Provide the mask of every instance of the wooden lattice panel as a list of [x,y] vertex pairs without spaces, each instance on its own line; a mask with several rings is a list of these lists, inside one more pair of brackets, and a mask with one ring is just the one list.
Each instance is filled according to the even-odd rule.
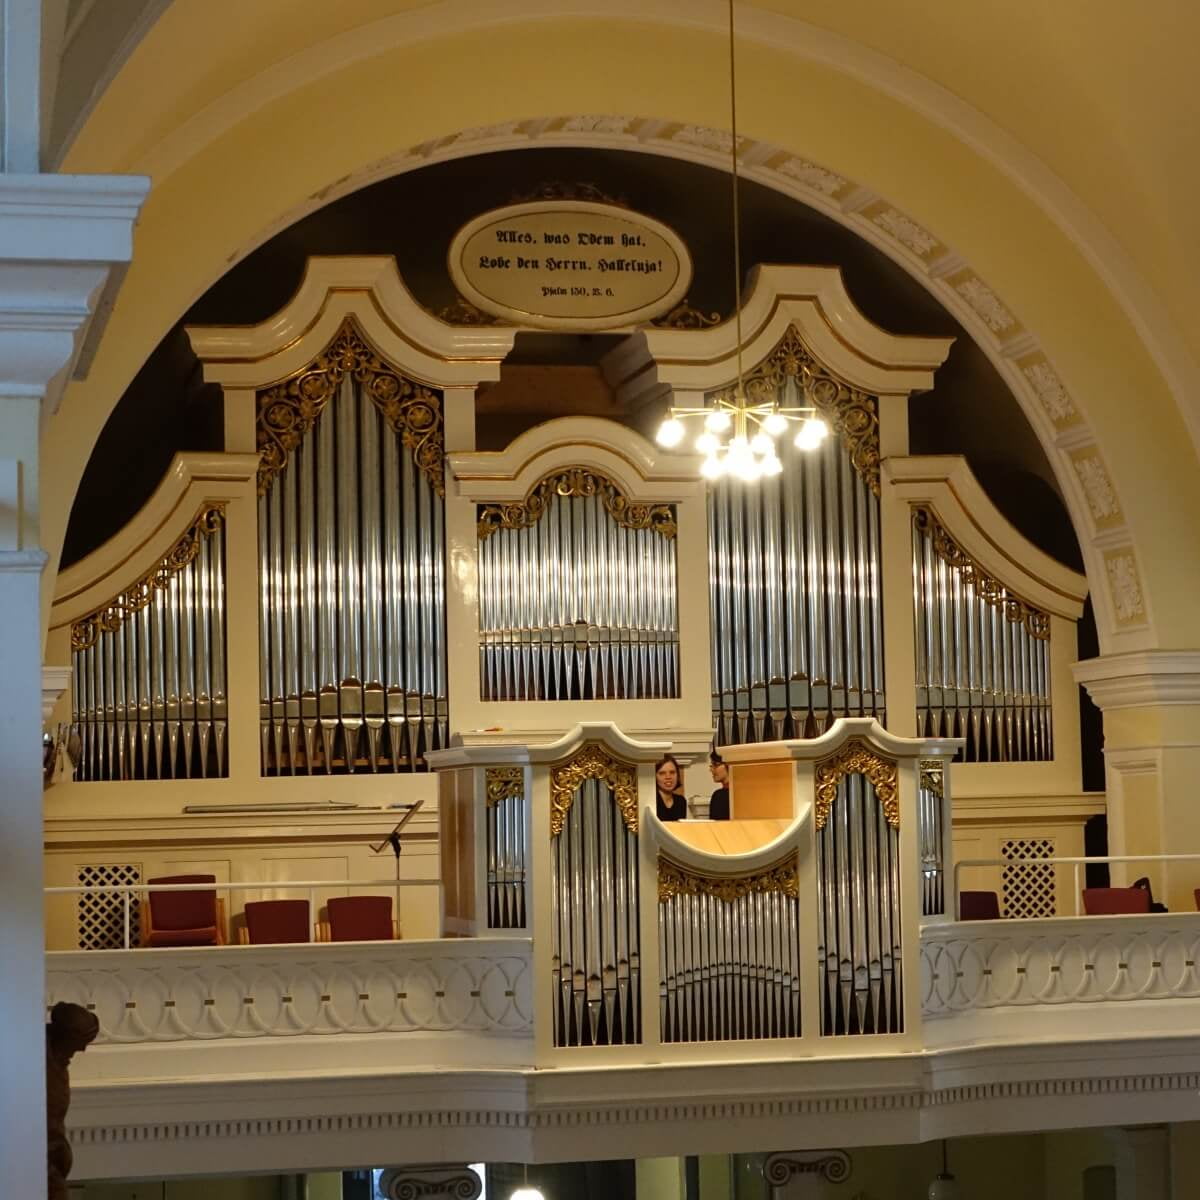
[[[120,893],[93,892],[79,895],[77,916],[78,946],[82,950],[103,949],[118,949],[124,947],[124,896]],[[98,864],[78,867],[78,884],[85,886],[107,886],[134,885],[142,882],[140,866],[135,864]],[[140,908],[136,896],[130,899],[130,945],[137,946],[140,940]]]
[[[1003,915],[1007,918],[1029,918],[1052,917],[1056,915],[1056,890],[1055,869],[1052,863],[1025,864],[1017,862],[1002,867],[1002,889]],[[1050,858],[1055,854],[1055,843],[1053,838],[1007,839],[1001,843],[1001,856],[1006,859]]]

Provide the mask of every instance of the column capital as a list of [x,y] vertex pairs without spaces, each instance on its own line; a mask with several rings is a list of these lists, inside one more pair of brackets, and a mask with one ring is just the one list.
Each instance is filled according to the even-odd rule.
[[482,1193],[483,1183],[479,1176],[465,1164],[459,1165],[414,1164],[409,1166],[389,1168],[382,1173],[379,1186],[381,1194],[391,1200],[475,1200]]
[[1200,704],[1200,650],[1150,650],[1107,655],[1074,663],[1073,671],[1076,682],[1086,688],[1092,699],[1103,712],[1121,709]]
[[35,397],[43,401],[46,414],[54,412],[70,368],[77,377],[85,372],[132,253],[132,230],[151,183],[146,177],[130,176],[0,175],[0,396]]

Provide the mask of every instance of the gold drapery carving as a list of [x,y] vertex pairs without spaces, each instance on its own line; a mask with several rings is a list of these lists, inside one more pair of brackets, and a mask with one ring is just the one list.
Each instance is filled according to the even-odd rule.
[[794,851],[791,855],[755,874],[736,877],[703,876],[692,872],[663,856],[658,858],[658,900],[662,903],[682,894],[711,896],[728,903],[750,894],[779,892],[793,899],[798,899],[798,857]]
[[930,538],[933,550],[941,560],[961,574],[964,581],[972,585],[977,595],[991,606],[1001,610],[1009,622],[1022,625],[1033,638],[1044,642],[1050,638],[1050,619],[1048,614],[1018,597],[1002,583],[990,574],[958,544],[933,511],[926,505],[913,506],[913,518],[916,529]]
[[898,763],[878,754],[858,737],[847,742],[834,756],[816,763],[815,774],[815,824],[818,831],[824,829],[837,796],[838,785],[843,777],[850,774],[863,774],[873,786],[889,825],[899,829]]
[[524,792],[524,772],[522,767],[490,767],[485,770],[486,807],[492,808],[507,799],[522,799]]
[[583,782],[589,779],[598,779],[612,789],[627,831],[638,834],[638,810],[637,773],[634,765],[614,759],[599,743],[587,743],[565,764],[553,768],[550,775],[551,795],[550,823],[552,837],[556,837],[561,833],[576,792]]
[[921,788],[934,794],[939,800],[944,798],[944,765],[941,759],[920,760],[919,768]]
[[614,482],[600,472],[577,467],[556,471],[538,482],[521,502],[483,505],[479,512],[477,530],[479,539],[484,540],[498,530],[532,527],[541,519],[553,497],[600,497],[609,516],[620,526],[631,529],[650,529],[669,539],[673,539],[677,532],[676,518],[671,506],[666,504],[644,505],[631,503]]
[[74,651],[86,650],[95,644],[102,632],[115,632],[127,618],[145,608],[153,601],[155,594],[168,588],[173,577],[195,560],[199,553],[202,542],[214,533],[224,521],[226,501],[206,501],[183,534],[158,564],[105,604],[71,624],[71,646]]
[[[804,344],[794,326],[789,326],[779,344],[743,381],[746,397],[752,403],[770,403],[782,393],[788,381],[795,380],[803,395],[803,403],[810,403],[829,424],[843,444],[856,470],[876,496],[880,496],[880,468],[879,425],[876,398],[839,380],[816,359]],[[732,399],[733,388],[717,393]]]
[[260,457],[257,482],[258,495],[265,495],[292,452],[307,435],[347,374],[366,389],[366,394],[404,444],[439,496],[444,496],[444,451],[441,401],[437,393],[402,376],[379,356],[366,340],[353,318],[347,318],[333,341],[312,363],[286,380],[259,393],[256,442]]

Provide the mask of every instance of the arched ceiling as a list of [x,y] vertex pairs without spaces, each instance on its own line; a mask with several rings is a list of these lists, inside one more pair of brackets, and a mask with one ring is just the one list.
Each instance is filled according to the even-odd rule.
[[[1076,488],[1074,510],[1094,584],[1116,570],[1123,580],[1109,607],[1126,617],[1100,621],[1107,648],[1195,644],[1192,580],[1200,573],[1200,552],[1189,515],[1200,503],[1191,405],[1197,401],[1196,246],[1174,215],[1197,198],[1200,157],[1185,151],[1198,126],[1186,57],[1198,17],[1180,0],[1154,26],[1114,3],[1066,0],[1021,12],[992,0],[953,7],[931,0],[896,6],[876,0],[739,5],[742,129],[862,183],[916,220],[976,271],[1038,340],[1101,447],[1131,541],[1118,562]],[[225,269],[276,230],[315,206],[327,189],[399,150],[491,122],[568,112],[634,112],[717,127],[727,124],[723,5],[659,0],[478,0],[420,5],[388,0],[258,0],[252,5],[219,0],[202,5],[171,3],[104,88],[62,159],[65,170],[150,172],[156,181],[139,230],[133,267],[88,382],[73,386],[44,441],[47,477],[58,481],[43,510],[44,540],[53,553],[60,541],[76,481],[108,412],[146,356],[175,320]],[[1062,478],[1069,446],[1041,431]]]

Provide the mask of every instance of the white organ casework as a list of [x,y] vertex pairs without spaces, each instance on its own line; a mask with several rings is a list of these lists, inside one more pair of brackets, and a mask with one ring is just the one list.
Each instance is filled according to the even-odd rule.
[[[73,687],[56,715],[61,764],[47,796],[48,883],[209,873],[221,884],[262,886],[228,893],[235,924],[244,900],[288,896],[288,881],[323,880],[316,903],[393,870],[370,850],[398,819],[389,806],[422,800],[397,865],[403,935],[533,939],[534,1035],[553,1054],[585,1046],[912,1035],[920,1006],[903,963],[920,921],[944,919],[953,853],[981,858],[1031,837],[1078,854],[1088,801],[1078,795],[1078,708],[1069,673],[1085,582],[1033,549],[1001,517],[960,459],[908,457],[907,397],[930,387],[950,342],[885,334],[857,312],[834,268],[760,267],[742,312],[745,389],[759,401],[815,408],[831,432],[815,451],[780,445],[781,472],[753,482],[705,479],[690,446],[665,451],[626,423],[583,417],[547,419],[496,452],[475,450],[476,388],[497,378],[520,328],[497,324],[450,325],[418,307],[388,258],[313,259],[295,299],[262,325],[189,330],[207,379],[224,390],[225,454],[181,455],[151,502],[110,542],[59,576],[47,661],[73,664]],[[730,394],[738,374],[734,323],[631,327],[602,366],[623,411],[645,428],[665,405],[702,407]],[[707,753],[716,746],[731,767],[731,821],[661,824],[653,814],[655,760],[677,754],[695,818],[708,811]],[[62,896],[51,906],[51,935],[62,949],[77,947],[84,901]],[[119,919],[90,897],[90,928]]]

